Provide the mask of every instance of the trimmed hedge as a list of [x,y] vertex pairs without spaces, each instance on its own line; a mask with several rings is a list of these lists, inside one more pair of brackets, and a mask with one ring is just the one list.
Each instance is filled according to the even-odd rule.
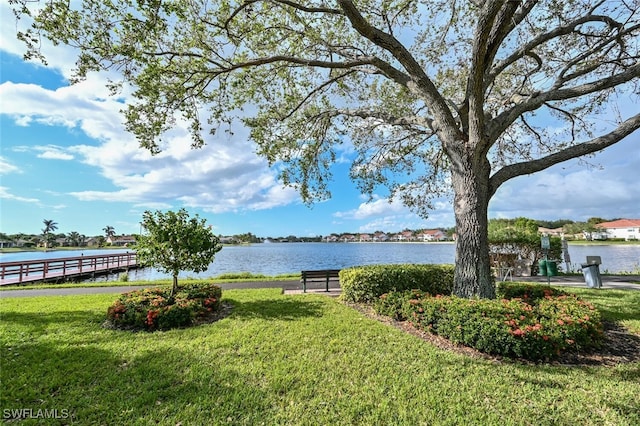
[[508,282],[505,281],[497,283],[496,292],[498,298],[509,299],[521,298],[525,301],[542,299],[548,296],[555,297],[569,294],[561,289],[547,285],[543,285],[532,283],[528,283]]
[[107,319],[113,327],[122,329],[145,330],[150,331],[157,330],[164,330],[192,325],[198,319],[218,310],[221,305],[222,290],[219,286],[212,284],[191,284],[179,288],[174,298],[170,298],[171,288],[150,288],[121,294],[107,310]]
[[452,293],[453,285],[454,265],[406,264],[391,264],[389,265],[371,265],[347,268],[340,271],[340,282],[343,300],[355,303],[371,303],[383,294],[395,291],[400,291],[416,289],[435,294],[447,295]]
[[517,294],[521,297],[497,300],[479,299],[464,299],[453,296],[431,296],[417,291],[385,294],[373,305],[376,313],[393,317],[399,320],[407,320],[419,329],[442,336],[455,343],[463,344],[488,354],[527,359],[532,361],[553,360],[565,351],[582,351],[600,347],[604,335],[600,314],[591,304],[576,297],[546,286],[525,284],[507,285],[501,290],[506,294]]

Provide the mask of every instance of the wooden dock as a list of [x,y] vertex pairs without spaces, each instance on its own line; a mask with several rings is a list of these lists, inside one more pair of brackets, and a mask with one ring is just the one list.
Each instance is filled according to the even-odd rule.
[[138,267],[136,253],[131,251],[126,253],[96,255],[38,260],[31,260],[0,263],[0,286],[44,282],[59,282],[77,280],[103,275],[127,271]]

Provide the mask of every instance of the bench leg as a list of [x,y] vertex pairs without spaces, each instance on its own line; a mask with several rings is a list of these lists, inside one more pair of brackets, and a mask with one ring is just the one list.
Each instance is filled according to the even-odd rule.
[[307,277],[303,278],[303,293],[306,293],[306,278]]
[[326,280],[326,292],[329,292],[329,276],[327,273]]

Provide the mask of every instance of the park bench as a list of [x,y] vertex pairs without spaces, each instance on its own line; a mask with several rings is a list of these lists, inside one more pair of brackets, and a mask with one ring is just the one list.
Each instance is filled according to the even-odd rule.
[[329,292],[329,284],[330,280],[338,280],[340,269],[331,269],[329,270],[311,270],[301,271],[301,279],[303,286],[303,292],[307,293],[306,292],[307,288],[307,282],[316,281],[324,281],[326,285],[326,291]]

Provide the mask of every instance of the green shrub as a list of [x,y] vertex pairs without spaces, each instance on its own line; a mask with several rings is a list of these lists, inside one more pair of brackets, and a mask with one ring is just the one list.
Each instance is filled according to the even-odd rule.
[[225,273],[221,274],[216,277],[218,279],[254,279],[267,278],[267,276],[263,274],[254,274],[250,272],[233,272],[231,273]]
[[531,283],[508,282],[505,281],[497,283],[496,293],[498,298],[507,299],[520,298],[526,301],[531,300],[537,300],[549,296],[554,297],[562,295],[567,295],[570,294],[558,288]]
[[134,291],[122,294],[107,310],[107,319],[115,328],[153,330],[159,329],[163,330],[191,325],[195,320],[219,309],[221,304],[222,291],[220,287],[212,284],[199,285],[195,284],[190,284],[180,288],[174,297],[170,298],[171,288],[152,288]]
[[446,338],[453,342],[465,345],[489,354],[527,359],[535,361],[556,359],[562,352],[588,350],[601,344],[603,335],[600,314],[591,304],[578,298],[544,286],[537,288],[516,287],[525,292],[512,291],[526,297],[496,300],[480,299],[464,299],[453,296],[432,296],[414,292],[401,292],[386,294],[373,304],[376,312],[401,320],[406,318],[417,328]]
[[485,353],[511,357],[518,357],[536,361],[553,359],[568,350],[583,350],[600,346],[602,338],[602,326],[599,314],[592,305],[573,296],[545,297],[536,301],[527,302],[521,299],[479,300],[435,296],[437,297],[426,297],[411,304],[413,311],[409,319],[416,327],[443,336],[454,342],[475,348]]
[[373,304],[373,309],[377,314],[390,317],[396,320],[403,321],[407,320],[411,310],[409,307],[409,301],[420,299],[424,296],[424,293],[418,290],[410,290],[412,291],[393,292],[382,294]]
[[391,292],[415,289],[434,294],[451,294],[453,286],[454,265],[429,265],[407,264],[394,264],[392,265],[372,265],[348,268],[340,271],[340,282],[343,300],[358,303],[372,303],[383,294]]

